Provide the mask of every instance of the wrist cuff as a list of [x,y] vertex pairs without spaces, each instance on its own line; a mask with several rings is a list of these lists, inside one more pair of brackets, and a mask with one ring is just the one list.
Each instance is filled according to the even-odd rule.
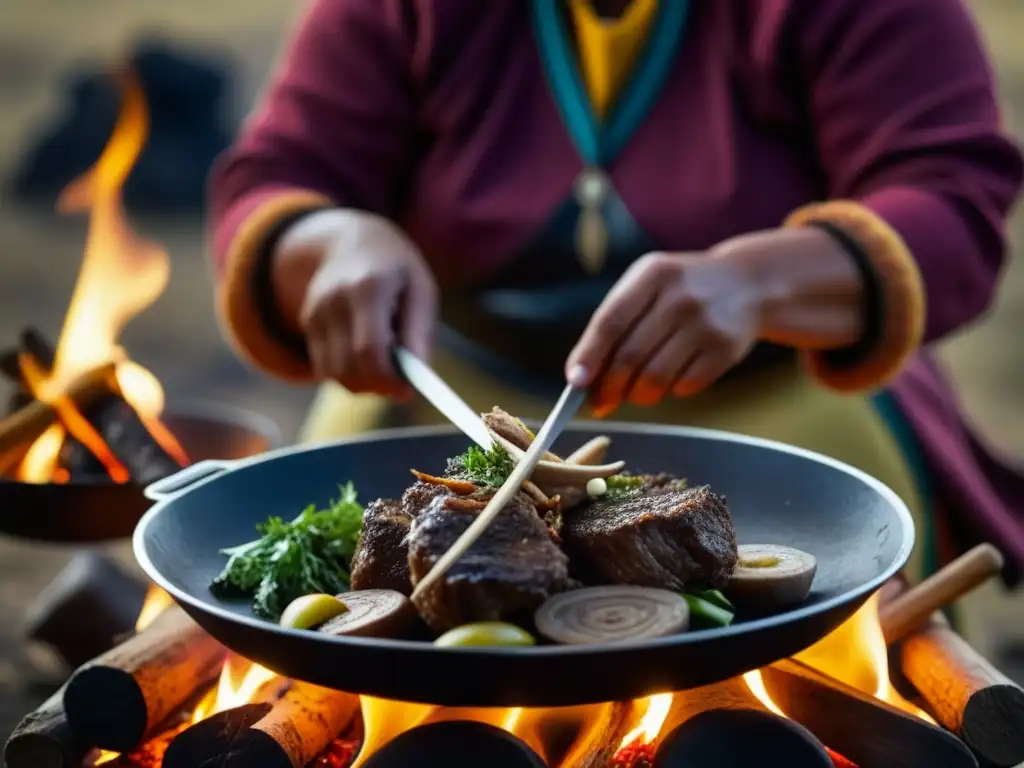
[[786,227],[818,226],[832,234],[842,244],[865,274],[866,333],[862,341],[847,349],[804,352],[808,371],[823,385],[840,392],[855,393],[879,388],[892,379],[920,346],[924,336],[926,301],[924,289],[917,263],[899,233],[874,212],[854,201],[832,201],[808,205],[795,211],[785,222]]

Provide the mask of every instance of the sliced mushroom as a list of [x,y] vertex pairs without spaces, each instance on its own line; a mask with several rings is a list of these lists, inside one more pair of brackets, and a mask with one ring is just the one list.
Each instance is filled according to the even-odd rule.
[[738,546],[738,561],[726,590],[728,597],[740,607],[761,612],[767,612],[801,603],[808,597],[816,571],[816,559],[810,554],[797,549],[780,545],[748,545]]
[[608,436],[600,435],[588,441],[565,459],[565,462],[581,465],[596,465],[604,461],[611,444],[611,440]]
[[[481,418],[486,426],[490,431],[499,435],[520,449],[525,451],[533,441],[535,436],[520,420],[495,405],[491,412],[481,414]],[[557,462],[562,462],[561,458],[548,451],[541,459]]]
[[565,644],[584,644],[611,643],[660,637],[686,631],[689,621],[689,610],[685,599],[677,593],[660,589],[626,585],[614,585],[586,588],[557,594],[545,602],[535,613],[535,624],[538,632],[553,641]]
[[360,636],[390,638],[401,638],[412,628],[416,618],[416,610],[406,596],[395,590],[371,590],[351,591],[338,596],[341,601],[347,606],[348,610],[318,627],[320,632],[340,636]]
[[[540,461],[534,469],[530,479],[547,494],[552,494],[552,489],[571,487],[585,488],[587,482],[591,479],[597,477],[605,478],[618,473],[624,468],[625,462],[621,461],[600,465],[581,465],[562,462]],[[492,431],[492,436],[509,454],[516,463],[523,459],[525,452],[499,434]]]

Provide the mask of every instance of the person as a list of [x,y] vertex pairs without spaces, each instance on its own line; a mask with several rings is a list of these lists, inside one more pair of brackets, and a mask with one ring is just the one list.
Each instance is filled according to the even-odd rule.
[[388,358],[396,342],[427,358],[472,406],[542,418],[567,380],[589,387],[595,415],[718,428],[782,441],[836,457],[879,478],[902,496],[918,521],[919,543],[911,564],[916,574],[933,570],[954,547],[990,540],[1006,553],[1009,584],[1024,565],[1024,480],[982,444],[966,424],[929,346],[977,318],[993,300],[1005,251],[1005,220],[1022,186],[1022,154],[1002,126],[990,65],[973,21],[962,0],[312,0],[257,110],[212,172],[210,214],[222,320],[239,353],[258,369],[294,382],[324,382],[304,434],[321,439],[384,424],[440,422],[441,417],[409,391]]

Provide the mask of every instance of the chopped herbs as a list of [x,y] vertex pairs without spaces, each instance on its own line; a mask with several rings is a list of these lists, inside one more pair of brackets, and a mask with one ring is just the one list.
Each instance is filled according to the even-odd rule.
[[465,453],[449,461],[448,474],[482,485],[500,487],[513,471],[515,465],[513,459],[501,445],[495,445],[486,451],[475,445],[469,447]]
[[613,475],[605,479],[606,487],[605,498],[618,498],[643,489],[647,479],[642,476],[635,476],[624,474]]
[[687,489],[687,483],[685,479],[677,480],[668,475],[635,474],[623,473],[606,477],[607,490],[604,497],[614,499],[630,495],[647,490],[670,490],[681,491]]
[[362,528],[363,507],[358,503],[356,489],[349,483],[339,488],[340,496],[321,511],[311,504],[289,523],[276,516],[255,527],[260,538],[251,542],[221,551],[230,557],[223,570],[212,583],[211,590],[221,596],[252,596],[253,613],[264,618],[276,620],[292,600],[311,593],[339,594],[349,588],[349,564]]

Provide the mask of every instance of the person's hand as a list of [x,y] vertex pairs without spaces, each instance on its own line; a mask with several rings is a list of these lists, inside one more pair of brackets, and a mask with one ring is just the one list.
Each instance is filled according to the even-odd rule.
[[[382,217],[356,211],[326,211],[306,226],[306,231],[286,236],[281,245],[299,255],[294,260],[301,263],[303,250],[316,252],[315,270],[305,287],[297,321],[306,338],[312,368],[317,377],[335,379],[353,393],[372,393],[405,399],[412,394],[393,364],[390,351],[398,342],[423,359],[429,358],[438,311],[438,291],[433,274],[413,243],[398,227]],[[284,242],[291,236],[293,243]]]
[[745,356],[758,339],[762,298],[757,282],[743,264],[712,254],[651,253],[631,266],[600,305],[568,359],[565,372],[571,385],[590,387],[591,402],[597,414],[605,416],[627,400],[639,405],[653,405],[667,395],[686,396],[706,388]]

